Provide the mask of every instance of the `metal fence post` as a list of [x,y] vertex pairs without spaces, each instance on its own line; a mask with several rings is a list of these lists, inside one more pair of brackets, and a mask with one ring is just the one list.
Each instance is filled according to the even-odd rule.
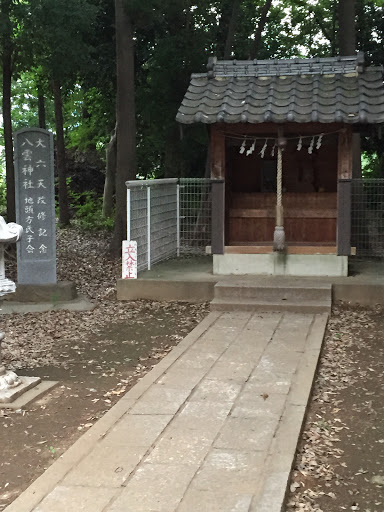
[[127,241],[130,241],[131,237],[131,195],[130,193],[131,191],[128,187],[127,190],[127,206],[126,204],[127,210]]
[[177,202],[176,205],[177,225],[177,257],[181,256],[180,255],[180,186],[178,183],[176,186],[176,198]]
[[150,270],[151,268],[151,188],[149,184],[147,186],[147,269]]

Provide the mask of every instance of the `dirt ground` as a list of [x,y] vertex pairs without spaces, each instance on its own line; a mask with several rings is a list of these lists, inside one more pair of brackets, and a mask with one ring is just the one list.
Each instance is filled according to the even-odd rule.
[[[92,334],[75,340],[64,334],[57,338],[48,350],[42,345],[40,355],[36,346],[33,353],[37,365],[32,368],[19,368],[17,374],[38,376],[45,380],[56,380],[60,383],[55,389],[27,407],[25,411],[12,412],[0,409],[0,442],[1,450],[0,473],[0,510],[2,510],[76,440],[86,429],[90,427],[142,376],[148,371],[199,322],[206,312],[206,307],[173,303],[163,304],[140,301],[130,303],[121,308],[121,320],[116,323],[109,323],[106,317],[105,325],[101,326]],[[91,322],[100,311],[96,312],[61,315],[61,321],[68,320],[80,330],[84,317]],[[40,314],[48,326],[55,313]],[[25,315],[24,323],[34,323],[37,315]],[[37,360],[44,357],[49,364],[40,366]]]
[[86,235],[74,230],[59,231],[58,253],[59,257],[58,267],[60,280],[73,280],[77,285],[80,293],[86,294],[95,303],[95,310],[87,312],[61,311],[20,315],[5,315],[0,317],[1,327],[6,336],[3,345],[4,365],[22,375],[38,376],[45,380],[59,381],[58,386],[23,410],[15,411],[0,409],[0,512],[10,503],[109,409],[115,402],[194,328],[207,313],[207,304],[163,303],[147,301],[117,302],[114,290],[121,266],[121,262],[109,260],[105,253],[109,237]]
[[[125,303],[116,301],[114,289],[122,263],[109,260],[105,254],[108,244],[108,235],[87,235],[74,229],[58,231],[58,271],[60,280],[73,280],[77,285],[79,292],[87,295],[95,304],[94,311],[79,313],[62,311],[22,315],[5,315],[1,317],[1,328],[6,334],[3,353],[6,366],[23,374],[59,381],[58,387],[23,411],[10,412],[0,409],[0,512],[99,418],[143,375],[148,371],[208,313],[208,306],[140,301]],[[384,310],[380,308],[361,308],[339,305],[333,308],[314,388],[294,467],[285,512],[335,512],[343,511],[384,512],[384,424],[382,420],[384,407]],[[12,260],[7,267],[12,277]]]
[[343,511],[384,512],[384,312],[382,308],[365,308],[340,305],[334,308],[329,325],[313,392],[293,471],[285,512],[299,511],[308,512],[336,512]]

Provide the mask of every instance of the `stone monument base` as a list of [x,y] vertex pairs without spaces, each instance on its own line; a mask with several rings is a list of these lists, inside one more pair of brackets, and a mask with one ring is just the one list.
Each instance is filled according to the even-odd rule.
[[20,382],[17,386],[8,388],[6,389],[0,390],[0,406],[8,404],[13,402],[19,397],[27,391],[39,384],[42,380],[38,377],[25,377],[17,377]]
[[62,281],[55,284],[18,284],[15,292],[11,294],[4,296],[3,300],[7,302],[22,302],[43,303],[50,302],[55,303],[64,302],[68,302],[77,298],[77,291],[75,285],[75,283],[67,281]]

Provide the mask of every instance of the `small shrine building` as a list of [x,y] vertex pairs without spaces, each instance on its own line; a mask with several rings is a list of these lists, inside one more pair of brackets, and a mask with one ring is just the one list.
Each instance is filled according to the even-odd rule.
[[384,123],[384,88],[382,67],[366,67],[363,53],[355,56],[347,57],[277,60],[217,61],[216,57],[209,59],[206,73],[192,75],[190,84],[177,114],[177,122],[184,124],[202,123],[210,125],[210,149],[212,188],[212,248],[214,274],[330,275],[348,275],[348,258],[354,250],[351,246],[351,178],[361,175],[361,159],[358,133],[370,126]]

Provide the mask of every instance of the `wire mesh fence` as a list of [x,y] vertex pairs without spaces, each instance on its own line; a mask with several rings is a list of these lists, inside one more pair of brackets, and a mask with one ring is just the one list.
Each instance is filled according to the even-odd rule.
[[384,179],[375,179],[366,178],[362,179],[352,179],[352,215],[351,238],[352,246],[356,247],[356,256],[364,258],[384,258]]
[[187,179],[173,179],[132,181],[127,183],[127,239],[137,241],[137,270],[140,271],[151,268],[151,265],[175,256],[204,254],[207,246],[211,244],[211,179]]
[[177,219],[178,215],[177,182],[163,186],[159,185],[150,187],[150,205],[151,219],[150,242],[151,264],[159,262],[174,256],[177,254],[178,242],[177,244],[178,232]]
[[135,187],[129,190],[128,198],[130,198],[127,205],[129,209],[129,231],[130,235],[127,236],[128,240],[135,240],[137,243],[137,270],[140,271],[147,268],[148,260],[148,248],[147,233],[148,229],[147,222],[147,188],[143,186],[141,187]]
[[211,193],[211,180],[203,178],[187,178],[185,179],[180,179],[179,185],[180,195],[180,254],[184,255],[193,254],[205,254],[207,246],[211,245],[211,212],[212,208]]

